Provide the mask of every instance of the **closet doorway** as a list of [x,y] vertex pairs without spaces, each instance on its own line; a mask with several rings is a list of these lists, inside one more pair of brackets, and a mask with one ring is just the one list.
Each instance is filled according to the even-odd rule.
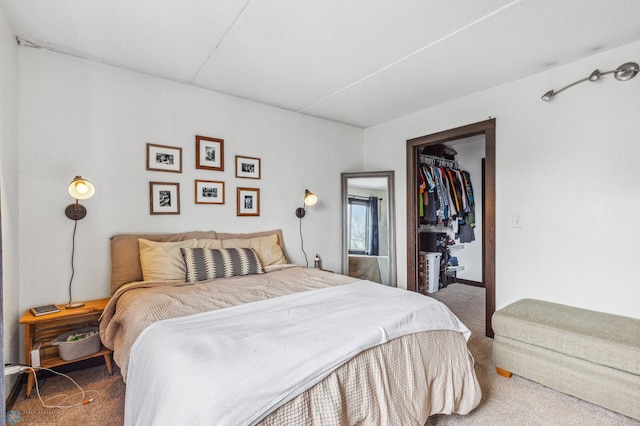
[[427,145],[442,144],[456,140],[477,136],[484,136],[485,144],[485,175],[483,188],[484,200],[483,207],[482,246],[482,274],[486,297],[485,302],[485,309],[486,336],[493,337],[491,317],[495,311],[495,118],[488,120],[440,132],[408,140],[407,147],[407,290],[415,292],[418,281],[419,231],[418,202],[416,195],[418,191],[417,173],[419,149]]

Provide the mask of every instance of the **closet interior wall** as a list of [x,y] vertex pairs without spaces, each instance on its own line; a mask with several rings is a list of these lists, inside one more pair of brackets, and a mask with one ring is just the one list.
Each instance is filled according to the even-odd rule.
[[463,243],[455,249],[451,248],[451,255],[457,257],[459,265],[464,267],[457,270],[456,281],[465,284],[484,287],[483,276],[483,243],[484,229],[483,225],[484,217],[483,159],[485,158],[485,139],[482,135],[446,143],[457,151],[456,157],[459,167],[469,173],[472,181],[475,207],[475,226],[474,231],[475,241]]

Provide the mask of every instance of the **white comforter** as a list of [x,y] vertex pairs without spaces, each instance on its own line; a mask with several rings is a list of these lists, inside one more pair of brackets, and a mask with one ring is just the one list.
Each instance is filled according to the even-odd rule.
[[142,332],[131,349],[126,396],[125,425],[199,424],[234,425],[254,424],[275,409],[319,382],[336,368],[361,351],[411,333],[434,330],[451,330],[461,332],[468,338],[470,332],[443,304],[419,294],[364,281],[351,284],[303,292],[199,314],[156,322]]

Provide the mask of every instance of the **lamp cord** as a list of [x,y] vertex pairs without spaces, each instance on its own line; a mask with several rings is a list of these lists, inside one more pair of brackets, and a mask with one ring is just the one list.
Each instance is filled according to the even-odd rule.
[[71,263],[71,275],[69,283],[69,305],[71,304],[72,300],[72,284],[75,272],[74,264],[75,242],[75,238],[78,221],[79,220],[75,220],[74,228],[73,229],[72,242]]
[[304,249],[304,245],[302,229],[302,218],[299,218],[299,227],[301,243],[301,248],[305,258],[305,262],[307,269],[308,267],[308,260],[307,255]]

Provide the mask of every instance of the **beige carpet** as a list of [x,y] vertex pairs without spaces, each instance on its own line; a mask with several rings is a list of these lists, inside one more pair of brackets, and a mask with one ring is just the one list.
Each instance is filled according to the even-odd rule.
[[[491,360],[491,339],[484,336],[484,289],[460,284],[453,284],[431,296],[442,301],[472,330],[469,347],[476,361],[476,370],[484,396],[479,406],[467,416],[451,415],[434,416],[427,421],[427,426],[454,425],[581,425],[640,425],[640,422],[597,406],[563,394],[517,376],[507,379],[497,375]],[[70,426],[119,425],[123,424],[124,396],[125,386],[116,366],[113,376],[109,376],[104,365],[69,373],[85,389],[94,389],[100,392],[93,403],[70,409],[50,409],[42,407],[34,391],[31,400],[24,399],[24,388],[13,407],[7,407],[8,411],[13,408],[13,419],[19,419],[15,424],[66,425]],[[74,393],[77,389],[65,379],[56,376],[45,380],[40,389],[43,398],[64,393]]]
[[[13,407],[7,407],[7,425],[45,425],[86,426],[123,425],[124,401],[125,384],[122,379],[118,368],[114,365],[114,375],[109,375],[103,363],[102,365],[75,371],[67,372],[85,391],[96,390],[98,394],[92,403],[68,409],[46,408],[42,406],[34,387],[30,399],[25,398],[25,386],[23,385]],[[78,388],[67,379],[59,376],[41,378],[39,389],[43,400],[59,395],[71,395],[78,392]],[[78,395],[69,399],[66,404],[76,403],[82,399]],[[61,404],[61,399],[52,399],[47,405]],[[88,392],[87,397],[93,397],[96,393]]]

